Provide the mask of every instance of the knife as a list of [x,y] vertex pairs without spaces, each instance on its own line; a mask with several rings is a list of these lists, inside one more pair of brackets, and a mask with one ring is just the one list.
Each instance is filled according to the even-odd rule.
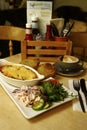
[[81,89],[85,97],[86,103],[87,106],[87,91],[86,86],[85,79],[80,79],[80,81]]
[[74,88],[78,93],[79,100],[81,108],[83,112],[87,112],[85,110],[85,108],[82,97],[80,93],[80,85],[79,80],[73,80],[73,86]]

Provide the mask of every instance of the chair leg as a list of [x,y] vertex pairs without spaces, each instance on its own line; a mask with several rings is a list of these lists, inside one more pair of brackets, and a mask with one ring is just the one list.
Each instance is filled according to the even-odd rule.
[[11,40],[9,42],[9,51],[11,57],[13,54],[13,44]]

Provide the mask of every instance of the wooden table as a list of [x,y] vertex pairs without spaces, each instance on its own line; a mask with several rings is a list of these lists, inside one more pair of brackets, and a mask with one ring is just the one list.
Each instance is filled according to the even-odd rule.
[[[87,113],[85,113],[73,111],[72,106],[72,101],[71,101],[53,109],[42,114],[36,117],[29,120],[28,120],[25,118],[23,116],[16,106],[10,98],[5,92],[1,86],[0,87],[0,130],[59,130],[87,130]],[[62,81],[64,85],[66,85],[68,88],[68,81],[69,79],[73,79],[78,78],[78,79],[84,77],[86,80],[87,78],[87,72],[85,72],[79,76],[70,78],[71,77],[65,77],[57,75],[56,77],[60,80],[58,81]],[[14,56],[6,58],[8,61],[12,61],[16,63],[20,62],[21,58],[20,54]],[[85,62],[85,66],[86,68],[86,64]]]

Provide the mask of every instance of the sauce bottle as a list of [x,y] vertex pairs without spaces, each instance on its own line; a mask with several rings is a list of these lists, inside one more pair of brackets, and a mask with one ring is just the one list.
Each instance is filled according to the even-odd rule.
[[53,41],[52,30],[51,25],[49,24],[46,25],[46,29],[45,40],[48,41]]
[[26,23],[26,31],[25,40],[33,40],[32,31],[32,24],[30,23]]
[[38,17],[34,16],[33,18],[32,16],[32,30],[33,40],[36,40],[36,36],[41,32],[39,30]]

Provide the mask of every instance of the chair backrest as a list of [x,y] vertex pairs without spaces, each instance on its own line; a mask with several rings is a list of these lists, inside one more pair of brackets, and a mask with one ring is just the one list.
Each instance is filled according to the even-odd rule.
[[13,45],[12,41],[19,41],[20,42],[24,39],[25,35],[25,29],[23,28],[12,26],[6,26],[2,25],[4,26],[0,26],[0,40],[9,40],[9,51],[10,55],[9,53],[10,57],[13,53],[13,48],[12,45],[13,47],[12,43]]
[[72,52],[73,55],[76,55],[82,58],[87,60],[87,32],[71,32],[69,36],[69,39],[72,40],[73,43]]
[[58,57],[59,56],[63,55],[68,54],[70,55],[72,50],[72,42],[70,41],[66,42],[50,41],[29,41],[23,40],[21,43],[21,52],[22,60],[29,58],[33,59],[37,58],[41,59],[39,60],[43,62],[49,62],[47,61],[53,62],[57,61]]

